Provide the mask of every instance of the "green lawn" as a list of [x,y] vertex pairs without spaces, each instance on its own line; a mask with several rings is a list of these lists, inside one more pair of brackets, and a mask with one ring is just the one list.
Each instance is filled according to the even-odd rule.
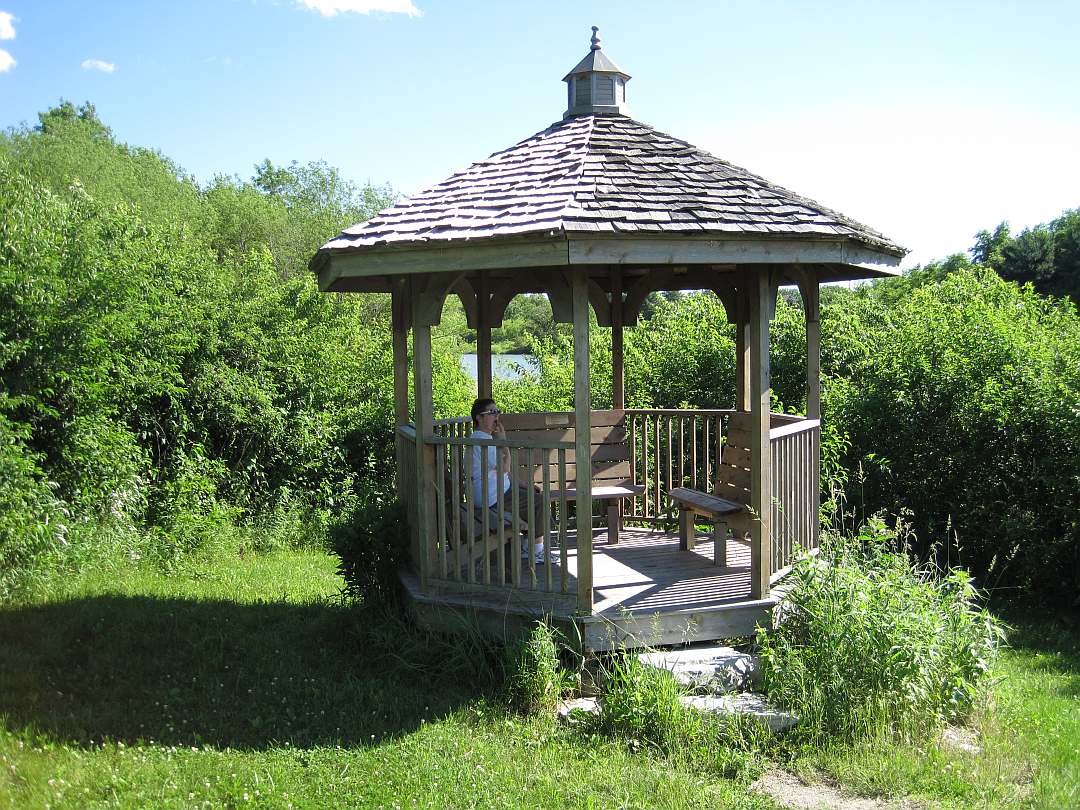
[[[490,695],[490,675],[471,641],[450,642],[407,632],[399,622],[363,628],[364,615],[340,604],[333,560],[320,553],[297,551],[203,563],[171,576],[138,568],[57,581],[32,600],[0,607],[0,807],[424,807],[775,807],[769,800],[748,792],[748,785],[769,762],[764,753],[749,756],[734,780],[695,770],[607,739],[585,739],[546,720],[508,715]],[[846,788],[869,795],[907,796],[943,806],[1080,806],[1080,632],[1030,621],[998,666],[993,697],[978,718],[986,751],[978,757],[937,748],[816,751],[781,757],[802,774],[838,778]]]

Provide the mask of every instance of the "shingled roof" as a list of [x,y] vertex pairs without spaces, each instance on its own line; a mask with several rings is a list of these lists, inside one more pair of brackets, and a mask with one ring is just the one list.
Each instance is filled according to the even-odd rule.
[[740,235],[846,238],[899,258],[907,252],[877,231],[634,119],[619,115],[586,115],[563,120],[424,191],[385,210],[367,222],[353,226],[323,246],[312,262],[314,268],[332,253],[358,252],[384,245],[419,247],[529,235],[554,236],[600,232],[638,234]]

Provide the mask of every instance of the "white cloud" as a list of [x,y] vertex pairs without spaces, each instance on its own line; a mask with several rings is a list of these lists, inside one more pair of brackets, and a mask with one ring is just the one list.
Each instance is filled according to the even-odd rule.
[[81,64],[82,69],[89,70],[98,71],[109,74],[113,73],[116,69],[116,65],[100,59],[86,59]]
[[297,0],[298,3],[308,9],[318,11],[322,16],[331,17],[344,12],[352,12],[366,15],[373,12],[396,13],[406,14],[411,17],[421,16],[422,12],[409,0]]
[[0,73],[6,72],[16,65],[16,61],[7,50],[0,49]]
[[0,12],[0,40],[5,40],[14,39],[16,35],[15,29],[13,23],[16,19],[10,12]]

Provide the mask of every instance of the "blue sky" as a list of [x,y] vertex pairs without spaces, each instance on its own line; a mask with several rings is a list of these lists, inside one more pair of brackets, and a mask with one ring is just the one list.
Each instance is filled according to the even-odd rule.
[[974,232],[1008,219],[1015,232],[1080,206],[1080,3],[1072,2],[669,2],[451,2],[447,0],[81,0],[0,0],[0,128],[19,125],[62,99],[92,102],[120,140],[159,149],[204,183],[220,172],[249,178],[254,164],[266,157],[277,163],[323,159],[357,182],[387,183],[405,194],[414,192],[557,121],[566,107],[562,76],[587,53],[591,25],[598,25],[605,53],[632,76],[627,93],[634,117],[860,220],[913,249],[908,265],[969,248]]

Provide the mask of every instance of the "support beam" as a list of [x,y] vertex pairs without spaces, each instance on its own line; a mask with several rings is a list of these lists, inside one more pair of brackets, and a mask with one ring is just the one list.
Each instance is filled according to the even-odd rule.
[[746,413],[750,408],[750,354],[749,331],[750,312],[749,305],[749,292],[743,282],[737,291],[736,344],[736,386],[735,409]]
[[408,278],[395,279],[391,297],[392,343],[393,353],[395,436],[396,460],[396,481],[399,501],[407,503],[407,490],[411,488],[412,482],[403,481],[404,472],[406,468],[401,440],[396,436],[396,427],[409,423],[408,342]]
[[815,278],[807,277],[800,281],[799,285],[804,305],[806,332],[807,366],[807,393],[806,414],[809,419],[820,419],[821,385],[820,370],[820,289]]
[[481,271],[478,278],[476,287],[477,299],[477,322],[476,329],[477,339],[476,343],[477,355],[477,384],[478,396],[484,398],[491,398],[492,392],[491,326],[488,313],[490,308],[490,299],[487,275]]
[[612,340],[612,395],[613,409],[620,410],[625,409],[624,352],[622,290],[622,270],[619,266],[611,270],[611,318]]
[[572,285],[574,373],[574,389],[576,450],[575,454],[577,491],[577,549],[578,611],[591,616],[593,608],[591,446],[591,413],[589,359],[589,310],[588,281],[585,268],[575,268],[572,272]]
[[431,302],[425,302],[425,295],[431,295],[414,289],[413,303],[413,379],[415,404],[416,450],[416,497],[415,506],[418,543],[414,549],[414,561],[417,566],[422,588],[426,588],[430,564],[429,548],[434,531],[434,503],[432,449],[424,440],[433,433],[432,365],[431,346],[431,327],[422,321],[425,304],[430,308]]
[[751,598],[759,599],[768,596],[772,567],[772,472],[770,438],[770,366],[769,351],[770,299],[775,300],[776,291],[770,271],[763,271],[751,275],[749,286],[749,333],[751,349],[750,377],[751,381],[751,477],[750,506],[753,516],[751,527]]

